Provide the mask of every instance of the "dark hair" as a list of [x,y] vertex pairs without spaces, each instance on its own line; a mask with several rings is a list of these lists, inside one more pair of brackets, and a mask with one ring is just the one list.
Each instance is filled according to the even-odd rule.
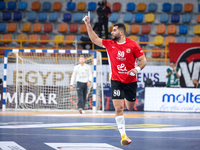
[[105,6],[107,4],[107,0],[104,1],[106,2],[100,1],[102,2],[98,2],[98,5],[101,6]]
[[120,29],[124,31],[124,33],[126,33],[126,29],[125,25],[121,23],[118,23],[113,26],[118,26],[118,29]]
[[175,62],[173,61],[171,61],[169,62],[175,64]]
[[79,59],[80,58],[85,58],[84,55],[80,55]]

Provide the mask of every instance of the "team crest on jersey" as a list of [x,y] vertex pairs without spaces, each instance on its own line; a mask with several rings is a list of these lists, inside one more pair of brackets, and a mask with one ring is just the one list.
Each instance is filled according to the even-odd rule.
[[130,47],[129,49],[126,49],[126,53],[130,53],[131,51]]

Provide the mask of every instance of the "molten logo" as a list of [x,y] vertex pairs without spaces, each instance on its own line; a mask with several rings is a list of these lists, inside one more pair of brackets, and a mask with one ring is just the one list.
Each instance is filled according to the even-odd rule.
[[171,102],[176,103],[174,102],[183,103],[200,103],[200,94],[195,95],[192,93],[188,93],[188,92],[184,94],[176,94],[178,95],[170,94],[164,94],[162,98],[162,102]]

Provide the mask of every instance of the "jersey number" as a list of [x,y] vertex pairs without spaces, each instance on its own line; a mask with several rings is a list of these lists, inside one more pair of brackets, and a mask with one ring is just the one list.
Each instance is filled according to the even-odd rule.
[[114,90],[113,92],[113,96],[120,96],[120,90]]

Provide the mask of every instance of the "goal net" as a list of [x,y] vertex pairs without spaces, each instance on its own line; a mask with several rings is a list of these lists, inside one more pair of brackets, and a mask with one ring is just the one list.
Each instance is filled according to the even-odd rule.
[[79,64],[79,56],[84,55],[85,59],[85,63],[89,65],[91,69],[93,75],[93,79],[92,83],[90,87],[88,87],[85,108],[87,110],[99,111],[105,109],[102,108],[103,104],[103,100],[102,81],[101,76],[102,74],[101,53],[96,51],[91,51],[85,50],[81,51],[73,50],[34,50],[26,49],[22,50],[16,49],[10,50],[5,50],[4,69],[4,83],[3,106],[3,110],[7,109],[36,110],[77,110],[78,106],[77,107],[78,98],[76,88],[76,83],[74,83],[74,90],[70,92],[70,82],[74,67]]

